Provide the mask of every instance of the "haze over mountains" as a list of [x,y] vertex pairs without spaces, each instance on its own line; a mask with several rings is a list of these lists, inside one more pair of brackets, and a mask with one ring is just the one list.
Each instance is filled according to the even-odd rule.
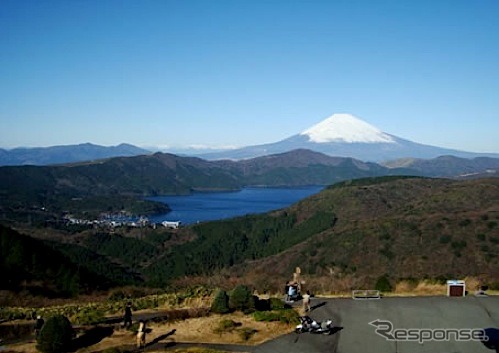
[[[386,133],[364,121],[350,114],[334,114],[326,119],[297,134],[278,142],[217,151],[210,150],[176,149],[173,154],[195,156],[208,160],[230,159],[239,160],[289,152],[298,149],[306,149],[335,157],[347,157],[369,162],[383,162],[404,159],[406,164],[408,159],[429,159],[447,155],[464,158],[487,157],[499,158],[499,154],[491,153],[476,153],[443,148],[417,143]],[[151,154],[152,151],[127,144],[116,146],[106,147],[85,143],[85,144],[39,148],[18,148],[10,150],[0,149],[0,165],[44,165],[68,163],[108,158]]]
[[498,158],[499,154],[475,153],[455,150],[421,144],[388,134],[360,119],[350,114],[334,114],[326,119],[300,133],[278,142],[261,145],[251,146],[215,153],[209,153],[201,155],[202,158],[211,159],[239,159],[252,158],[265,155],[285,152],[294,149],[307,149],[332,156],[343,157],[349,157],[365,161],[379,162],[403,158],[420,158],[424,159],[433,158],[444,155],[451,155],[464,158],[470,158],[485,156]]
[[[47,166],[0,166],[0,220],[0,235],[9,246],[2,250],[4,254],[17,254],[16,248],[35,249],[25,257],[1,255],[0,272],[12,271],[8,289],[18,290],[31,281],[35,283],[46,277],[57,292],[72,293],[88,288],[135,284],[163,286],[189,276],[208,276],[226,270],[230,278],[248,278],[253,282],[280,289],[284,279],[297,266],[319,283],[332,283],[333,288],[372,287],[378,278],[384,276],[395,282],[409,278],[450,278],[486,274],[492,282],[499,283],[498,264],[498,179],[481,177],[498,175],[499,159],[465,152],[447,150],[406,141],[386,133],[351,115],[335,115],[288,139],[268,146],[291,149],[280,153],[250,147],[239,149],[239,153],[262,152],[262,157],[212,160],[143,150],[127,145],[117,146],[114,151],[139,155],[112,158],[87,154],[85,161]],[[190,226],[175,232],[162,229],[145,231],[132,229],[126,236],[91,226],[67,224],[65,215],[88,220],[95,219],[104,213],[119,213],[147,215],[168,212],[167,206],[148,200],[147,196],[190,193],[194,191],[231,191],[250,186],[300,186],[304,185],[330,185],[321,192],[288,208],[267,214]],[[57,263],[48,262],[42,272],[34,272],[32,259],[38,259],[38,250],[47,253],[42,246],[20,237],[16,229],[21,229],[78,263],[60,265],[67,268],[65,278],[71,278],[61,288],[53,274],[59,272]],[[409,156],[382,163],[341,156],[341,151],[376,156]],[[46,243],[39,229],[50,229],[55,241]],[[78,145],[80,152],[99,150],[98,145]],[[87,282],[93,272],[103,274],[97,283]],[[414,158],[432,153],[440,155],[433,159]],[[268,268],[273,268],[275,273],[269,285]],[[479,180],[453,180],[449,178],[475,178]],[[78,278],[77,268],[85,269]],[[24,273],[14,272],[15,268],[23,269]]]
[[121,144],[117,146],[112,146],[108,147],[96,145],[89,143],[82,143],[84,144],[61,146],[29,148],[17,148],[9,150],[0,149],[0,165],[45,165],[69,163],[94,160],[115,157],[123,157],[141,155],[150,153],[150,151],[128,144]]
[[50,166],[0,166],[0,216],[3,220],[41,217],[43,222],[49,217],[56,219],[63,210],[72,214],[99,214],[103,208],[108,211],[125,208],[134,210],[134,214],[165,213],[164,204],[146,202],[143,198],[148,196],[189,194],[195,191],[232,191],[247,187],[290,187],[314,185],[331,185],[343,181],[371,177],[398,176],[416,176],[458,178],[496,177],[499,170],[499,159],[483,157],[470,159],[447,156],[421,162],[413,160],[414,167],[408,163],[405,167],[387,166],[343,157],[333,157],[308,150],[294,150],[289,152],[237,161],[227,160],[210,161],[195,157],[184,157],[171,154],[161,153],[129,157],[119,157],[96,161]]

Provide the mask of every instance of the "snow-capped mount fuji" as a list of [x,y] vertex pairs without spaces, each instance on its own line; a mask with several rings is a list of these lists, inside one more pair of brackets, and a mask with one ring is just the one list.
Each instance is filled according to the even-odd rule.
[[250,146],[221,152],[198,155],[202,158],[211,160],[220,159],[232,159],[236,160],[253,158],[273,154],[288,152],[297,149],[307,149],[337,157],[349,157],[365,161],[379,162],[405,158],[412,158],[427,159],[434,158],[444,155],[450,155],[463,158],[488,157],[498,158],[499,154],[475,153],[443,148],[421,144],[400,138],[382,131],[359,118],[352,115],[344,114],[334,114],[300,133],[278,142],[260,145]]
[[394,139],[389,135],[384,133],[380,130],[364,121],[350,114],[333,114],[333,115],[304,131],[300,135],[308,136],[310,142],[321,143],[335,142],[340,143],[395,143]]

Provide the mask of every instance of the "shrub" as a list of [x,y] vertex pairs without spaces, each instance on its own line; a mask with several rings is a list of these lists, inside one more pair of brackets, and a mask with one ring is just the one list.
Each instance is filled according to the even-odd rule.
[[260,299],[257,297],[255,297],[255,310],[258,311],[282,310],[283,310],[292,308],[291,307],[291,306],[283,301],[282,299],[274,297],[272,297],[268,299]]
[[291,309],[287,310],[285,310],[281,311],[281,316],[279,317],[279,321],[284,323],[291,324],[298,324],[300,320],[299,319],[299,315],[295,310]]
[[253,318],[257,321],[269,322],[274,321],[279,321],[280,312],[274,311],[266,312],[258,311],[253,313]]
[[256,312],[252,314],[256,322],[257,321],[269,322],[278,321],[284,323],[299,323],[299,318],[298,314],[295,310],[289,309],[285,310],[282,310],[262,312]]
[[109,301],[116,301],[123,300],[127,298],[127,294],[121,289],[116,290],[112,291],[108,298]]
[[218,290],[215,296],[211,306],[211,311],[215,313],[224,314],[229,312],[230,311],[229,306],[229,298],[226,292],[222,289]]
[[278,298],[276,298],[272,297],[271,299],[270,297],[270,309],[273,310],[279,310],[286,309],[290,308],[290,305],[285,303],[284,301]]
[[90,325],[97,324],[103,321],[105,316],[103,311],[96,308],[85,308],[81,310],[73,317],[75,323],[79,324],[80,325]]
[[56,315],[49,318],[42,328],[38,337],[36,348],[43,353],[61,353],[70,351],[73,336],[74,332],[70,322],[64,315]]
[[253,312],[255,309],[255,301],[253,296],[248,286],[242,285],[238,285],[230,292],[229,297],[229,308],[232,310],[239,310],[246,313]]
[[235,328],[241,326],[242,324],[229,319],[225,319],[220,321],[218,325],[214,330],[214,332],[220,334],[228,332],[232,332]]
[[383,292],[390,292],[392,291],[392,287],[388,278],[386,275],[382,275],[384,276],[379,277],[375,285],[375,289],[380,291]]

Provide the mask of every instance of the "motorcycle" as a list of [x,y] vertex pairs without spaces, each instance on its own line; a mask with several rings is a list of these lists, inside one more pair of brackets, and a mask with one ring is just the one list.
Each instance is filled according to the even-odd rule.
[[308,332],[318,334],[322,334],[329,335],[333,333],[335,329],[335,327],[332,320],[326,320],[322,322],[318,322],[314,320],[308,316],[300,316],[300,324],[296,325],[295,332],[300,333]]

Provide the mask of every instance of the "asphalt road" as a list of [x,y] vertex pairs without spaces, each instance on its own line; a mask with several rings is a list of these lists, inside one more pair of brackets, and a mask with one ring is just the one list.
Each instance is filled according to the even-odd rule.
[[[496,349],[489,349],[478,340],[456,340],[456,334],[469,334],[474,330],[480,330],[488,328],[499,328],[499,296],[485,297],[477,297],[471,296],[462,298],[440,297],[414,297],[355,300],[347,298],[343,299],[331,299],[313,298],[311,304],[313,309],[309,315],[317,321],[332,319],[336,326],[343,328],[332,335],[321,335],[306,333],[299,334],[291,333],[255,347],[248,346],[214,345],[200,345],[227,351],[259,353],[488,353],[494,353]],[[158,342],[147,347],[146,351],[156,348],[169,349],[192,344],[175,343],[167,346]],[[389,339],[378,333],[380,329],[386,331],[387,335],[399,334],[399,339]],[[408,340],[404,329],[411,329],[413,340]],[[446,334],[449,336],[447,340],[437,339]],[[418,337],[414,335],[418,329],[423,330]],[[388,321],[392,327],[386,326]]]
[[[262,344],[256,347],[252,352],[261,353],[311,353],[320,352],[328,353],[337,352],[338,345],[343,329],[332,335],[328,335],[305,333],[298,334],[292,333]],[[333,320],[336,326],[343,326],[341,318],[336,310],[335,300],[331,299],[312,298],[311,303],[312,310],[308,315],[315,320],[322,321],[329,319]]]
[[[471,296],[463,298],[437,297],[385,298],[377,300],[329,299],[314,298],[311,306],[319,306],[311,312],[310,316],[318,321],[330,318],[343,329],[331,336],[304,334],[289,334],[256,347],[253,351],[259,353],[416,353],[490,353],[495,351],[487,348],[479,341],[455,341],[456,333],[449,333],[448,329],[460,329],[459,333],[463,335],[473,329],[482,329],[492,327],[499,328],[499,297],[478,297]],[[380,321],[390,321],[393,327],[387,331],[393,335],[394,330],[400,331],[400,338],[404,338],[402,329],[425,329],[421,336],[422,342],[417,341],[401,340],[388,340],[375,332],[377,328],[386,329],[387,325],[380,326]],[[429,336],[438,338],[445,334],[449,335],[450,340],[430,340]],[[430,329],[439,329],[438,333],[430,333]],[[378,320],[378,327],[369,323]]]

